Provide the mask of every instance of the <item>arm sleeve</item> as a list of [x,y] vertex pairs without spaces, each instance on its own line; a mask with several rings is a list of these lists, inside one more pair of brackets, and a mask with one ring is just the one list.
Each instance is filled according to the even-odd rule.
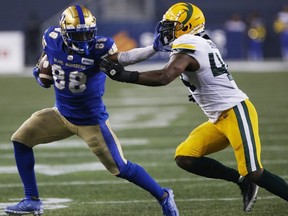
[[119,52],[118,57],[118,62],[124,66],[125,66],[137,63],[147,59],[153,56],[156,52],[153,48],[153,45],[142,48],[135,48],[126,52]]

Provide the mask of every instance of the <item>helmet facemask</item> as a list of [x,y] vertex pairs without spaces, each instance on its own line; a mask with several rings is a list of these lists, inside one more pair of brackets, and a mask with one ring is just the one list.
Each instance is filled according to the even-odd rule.
[[175,40],[176,38],[176,32],[182,29],[183,28],[183,24],[179,23],[180,22],[174,21],[164,20],[159,23],[158,32],[159,34],[160,32],[160,40],[164,46],[169,44]]
[[70,7],[64,11],[60,20],[61,34],[65,44],[72,50],[80,54],[84,53],[88,55],[90,50],[94,45],[97,33],[96,18],[92,15],[90,11],[82,6],[77,5]]
[[92,48],[97,34],[97,30],[96,25],[94,29],[90,27],[87,29],[73,29],[64,31],[63,38],[69,48],[78,53],[84,53],[89,54],[89,50]]

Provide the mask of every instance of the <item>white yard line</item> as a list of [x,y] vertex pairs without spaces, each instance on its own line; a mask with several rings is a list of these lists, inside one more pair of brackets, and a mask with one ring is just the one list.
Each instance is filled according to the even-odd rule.
[[[40,182],[39,181],[38,186],[44,187],[55,186],[72,186],[93,185],[112,185],[131,184],[127,181],[122,179],[119,179],[115,177],[115,180],[84,181],[71,181],[51,182]],[[225,181],[215,181],[214,179],[210,179],[199,177],[193,177],[189,178],[181,178],[161,179],[156,179],[157,182],[162,183],[174,183],[187,182],[194,183],[190,185],[192,186],[190,187],[199,187],[199,184],[204,185],[207,187],[211,186],[212,187],[223,187],[223,185],[228,184],[230,184]],[[22,183],[16,184],[4,183],[0,183],[0,188],[13,188],[22,187]],[[287,179],[288,179],[288,178],[287,174],[286,176],[281,176],[282,178]],[[212,185],[211,181],[214,181]]]
[[[46,199],[42,199],[42,200],[44,204],[45,210],[52,209],[58,209],[65,208],[69,207],[69,205],[72,201],[71,199],[65,198],[44,198]],[[3,213],[3,212],[6,207],[6,206],[13,205],[17,203],[22,199],[20,198],[17,198],[13,199],[9,199],[9,202],[0,202],[0,216],[4,215],[7,216],[7,214]]]
[[[65,140],[54,142],[47,144],[43,144],[36,147],[36,148],[51,149],[63,149],[82,148],[88,148],[84,141],[80,139],[67,139]],[[120,141],[121,141],[121,145],[126,146],[132,146],[145,145],[149,144],[149,140],[146,138],[139,138],[135,139],[131,138],[121,138]],[[11,143],[0,143],[0,150],[6,150],[13,149],[13,147]]]
[[[237,198],[231,197],[228,197],[224,198],[199,198],[181,199],[174,199],[178,202],[207,202],[224,201],[235,201],[242,200],[242,197]],[[155,202],[155,200],[126,200],[124,201],[97,201],[87,202],[83,202],[83,204],[92,204],[90,205],[97,204],[120,204],[139,203],[148,203]],[[266,196],[264,197],[257,197],[257,200],[260,200],[275,199],[279,197],[275,196]]]
[[[106,170],[104,166],[99,162],[92,162],[88,163],[68,164],[58,164],[54,165],[42,164],[37,164],[35,165],[35,169],[37,173],[49,176],[53,176],[67,174],[81,172],[87,172],[104,171]],[[5,174],[16,174],[17,170],[16,166],[0,166],[0,175]],[[288,160],[264,160],[262,161],[265,165],[269,165],[271,164],[275,165],[279,164],[284,165],[288,164]],[[152,162],[150,163],[141,163],[141,166],[146,167],[167,167],[167,163]],[[231,166],[236,164],[237,163],[233,160],[234,161],[221,161],[224,163]]]

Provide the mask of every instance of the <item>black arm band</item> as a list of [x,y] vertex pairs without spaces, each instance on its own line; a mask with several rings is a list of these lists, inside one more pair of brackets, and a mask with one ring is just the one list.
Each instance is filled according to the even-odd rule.
[[131,83],[136,83],[138,81],[139,73],[138,71],[128,71],[124,70],[126,71],[122,71],[121,76],[116,79],[117,80],[124,82]]
[[130,78],[129,82],[132,83],[136,83],[138,80],[139,76],[139,72],[137,71],[131,71],[130,74]]

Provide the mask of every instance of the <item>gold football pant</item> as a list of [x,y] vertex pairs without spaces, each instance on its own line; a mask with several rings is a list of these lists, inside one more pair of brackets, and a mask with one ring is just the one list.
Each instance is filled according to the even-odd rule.
[[247,174],[262,168],[261,160],[260,156],[261,152],[261,146],[258,128],[258,119],[257,112],[252,103],[247,99],[234,107],[222,113],[222,114],[215,124],[209,121],[202,124],[196,128],[189,134],[188,138],[177,147],[175,157],[180,156],[184,156],[201,157],[221,150],[225,148],[230,144],[233,148],[237,163],[238,171],[242,176],[246,176]]
[[16,141],[24,144],[32,148],[33,147],[39,144],[52,142],[64,139],[74,135],[76,135],[83,139],[87,144],[92,152],[96,155],[105,167],[114,175],[119,175],[119,167],[128,163],[126,159],[125,159],[118,139],[110,127],[108,120],[95,125],[82,126],[72,124],[61,115],[56,108],[46,108],[32,114],[30,118],[25,121],[21,126],[13,135],[11,139],[12,141]]

